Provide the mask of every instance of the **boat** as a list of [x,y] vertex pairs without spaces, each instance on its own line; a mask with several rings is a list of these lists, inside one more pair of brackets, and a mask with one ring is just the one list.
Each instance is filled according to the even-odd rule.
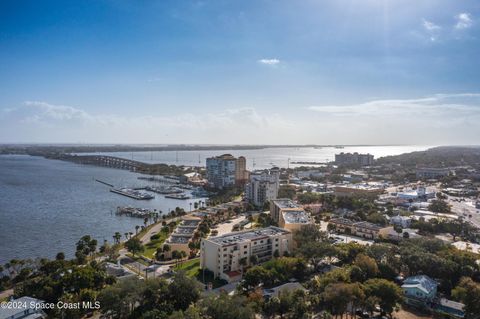
[[187,195],[183,193],[181,194],[171,194],[165,195],[165,198],[177,199],[182,200],[190,199],[190,196]]
[[149,200],[154,198],[154,196],[150,194],[136,190],[128,188],[122,188],[120,189],[112,188],[111,187],[110,192],[116,193],[121,195],[139,200]]

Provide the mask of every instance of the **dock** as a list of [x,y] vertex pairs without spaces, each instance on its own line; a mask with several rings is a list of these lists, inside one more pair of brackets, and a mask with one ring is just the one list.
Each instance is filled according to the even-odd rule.
[[101,180],[97,179],[95,179],[95,181],[108,186],[110,187],[114,187],[115,186],[111,184]]
[[154,196],[149,194],[144,193],[131,189],[121,189],[111,188],[110,191],[111,192],[115,193],[128,197],[138,200],[149,200],[154,198]]

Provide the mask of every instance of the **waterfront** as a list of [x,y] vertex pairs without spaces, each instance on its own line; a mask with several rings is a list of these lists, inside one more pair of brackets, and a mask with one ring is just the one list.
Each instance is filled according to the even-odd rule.
[[433,146],[421,146],[407,145],[405,146],[345,146],[344,148],[326,147],[319,148],[309,147],[295,147],[271,148],[244,150],[205,150],[183,151],[164,151],[142,152],[120,152],[88,153],[90,154],[114,156],[148,163],[162,163],[174,165],[201,166],[205,166],[205,161],[207,157],[215,156],[228,153],[234,156],[245,156],[247,160],[247,170],[271,168],[272,166],[287,167],[298,167],[306,164],[296,164],[292,162],[324,162],[333,161],[335,153],[346,152],[371,153],[376,158],[391,155],[397,155],[410,152],[425,150]]
[[140,201],[110,192],[109,187],[93,180],[99,179],[120,187],[138,187],[152,184],[152,182],[136,179],[142,175],[122,170],[76,164],[62,161],[19,155],[1,155],[0,160],[0,242],[0,265],[14,258],[54,257],[57,252],[64,251],[68,257],[72,257],[76,242],[84,235],[89,234],[102,243],[104,239],[112,241],[112,235],[117,231],[121,233],[135,231],[135,225],[143,225],[143,219],[115,215],[117,206],[128,206],[155,209],[165,212],[178,206],[190,210],[190,203],[201,199],[178,200],[165,198],[162,194],[155,194],[155,199]]

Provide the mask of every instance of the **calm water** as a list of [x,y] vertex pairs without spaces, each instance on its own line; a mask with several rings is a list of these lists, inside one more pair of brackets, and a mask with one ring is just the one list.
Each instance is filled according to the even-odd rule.
[[89,234],[98,240],[100,244],[106,239],[112,241],[113,234],[118,230],[122,235],[126,232],[135,231],[135,225],[143,225],[143,220],[124,216],[117,216],[113,213],[117,206],[126,205],[156,209],[166,212],[178,206],[189,211],[189,203],[196,200],[181,200],[167,199],[160,195],[149,201],[139,201],[109,192],[109,187],[94,181],[93,178],[104,180],[116,186],[140,186],[152,183],[136,179],[141,175],[122,170],[82,165],[66,162],[35,157],[13,155],[15,156],[0,156],[0,265],[14,258],[54,257],[60,250],[72,257],[76,241],[85,234]]
[[368,153],[373,154],[376,158],[385,156],[425,150],[431,146],[356,146],[354,147],[346,147],[342,149],[337,149],[333,147],[315,148],[311,147],[289,148],[272,148],[249,150],[231,150],[199,151],[180,151],[132,152],[100,153],[103,154],[152,163],[161,163],[194,166],[205,166],[205,159],[208,157],[229,153],[235,156],[245,156],[247,160],[247,169],[260,169],[269,168],[273,166],[287,167],[290,158],[290,167],[302,166],[299,164],[292,164],[292,162],[322,162],[333,161],[335,153],[348,152]]
[[[36,157],[13,155],[15,156],[0,156],[0,264],[15,258],[54,257],[57,252],[62,251],[71,257],[76,243],[81,236],[89,234],[102,243],[104,239],[111,241],[113,234],[117,231],[123,235],[125,232],[134,231],[135,225],[143,225],[143,220],[114,214],[116,207],[125,205],[155,209],[166,212],[178,206],[188,210],[193,200],[181,200],[167,199],[160,195],[150,201],[139,201],[109,192],[109,187],[94,181],[94,177],[118,186],[140,186],[152,183],[136,179],[141,175],[126,171],[92,166],[88,166]],[[427,149],[427,146],[376,146],[374,147],[347,147],[343,149],[327,148],[272,148],[257,150],[184,151],[121,153],[109,153],[113,155],[147,162],[203,166],[207,157],[228,153],[238,156],[247,156],[247,168],[267,168],[273,165],[286,167],[289,161],[308,161],[323,162],[333,160],[335,152],[353,152],[370,153],[377,157]]]

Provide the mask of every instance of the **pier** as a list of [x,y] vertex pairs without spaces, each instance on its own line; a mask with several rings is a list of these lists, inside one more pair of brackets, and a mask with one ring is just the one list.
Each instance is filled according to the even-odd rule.
[[138,200],[149,200],[154,198],[154,196],[146,193],[141,192],[136,190],[130,189],[119,189],[113,188],[109,191],[115,193],[128,197]]
[[95,181],[108,186],[110,187],[114,187],[114,185],[101,180],[95,179]]

